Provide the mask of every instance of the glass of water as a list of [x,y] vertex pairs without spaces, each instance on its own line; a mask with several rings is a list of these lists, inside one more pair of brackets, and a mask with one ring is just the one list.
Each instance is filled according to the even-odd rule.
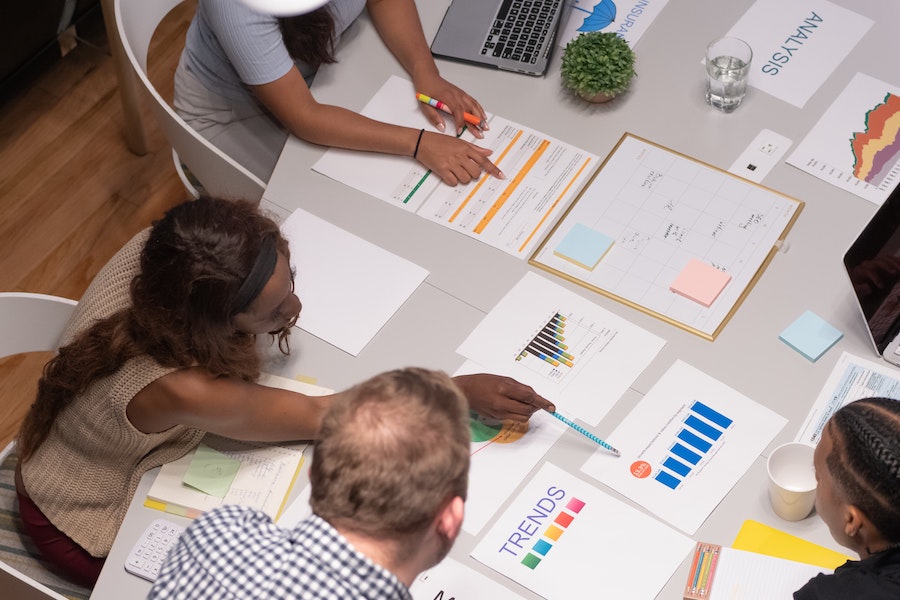
[[707,83],[706,100],[708,104],[726,113],[732,112],[741,104],[746,92],[746,87],[752,56],[752,50],[748,44],[741,39],[730,37],[721,37],[710,42],[706,50],[706,59]]

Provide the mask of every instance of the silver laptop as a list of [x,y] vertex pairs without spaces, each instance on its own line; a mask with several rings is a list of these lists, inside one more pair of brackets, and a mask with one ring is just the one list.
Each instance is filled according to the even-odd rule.
[[432,53],[437,56],[539,76],[546,71],[559,27],[562,21],[566,0],[452,0],[431,46]]
[[900,186],[889,196],[844,255],[844,264],[876,352],[889,362],[900,366]]

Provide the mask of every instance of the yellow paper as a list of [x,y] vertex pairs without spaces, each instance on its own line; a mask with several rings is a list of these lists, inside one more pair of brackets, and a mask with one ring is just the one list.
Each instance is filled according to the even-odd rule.
[[755,521],[747,519],[732,544],[733,548],[744,550],[827,568],[833,570],[848,560],[852,560],[851,557]]

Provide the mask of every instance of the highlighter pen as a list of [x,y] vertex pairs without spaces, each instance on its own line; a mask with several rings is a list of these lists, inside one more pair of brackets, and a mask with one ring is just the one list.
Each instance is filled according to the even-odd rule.
[[[421,102],[429,105],[451,115],[453,113],[446,104],[439,100],[430,97],[424,94],[417,93],[416,98]],[[481,129],[486,129],[487,124],[486,121],[468,112],[464,112],[464,120],[468,123]]]

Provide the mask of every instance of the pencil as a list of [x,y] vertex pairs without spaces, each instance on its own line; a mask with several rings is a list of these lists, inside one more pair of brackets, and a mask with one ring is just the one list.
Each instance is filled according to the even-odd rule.
[[619,451],[597,436],[563,416],[556,412],[547,412],[576,431],[587,437],[612,453],[616,456],[621,456]]
[[[421,102],[429,105],[451,115],[452,113],[451,109],[446,104],[439,100],[430,97],[424,94],[417,93],[416,98]],[[484,120],[468,112],[464,112],[464,120],[468,123],[481,129],[485,129],[487,124]]]

